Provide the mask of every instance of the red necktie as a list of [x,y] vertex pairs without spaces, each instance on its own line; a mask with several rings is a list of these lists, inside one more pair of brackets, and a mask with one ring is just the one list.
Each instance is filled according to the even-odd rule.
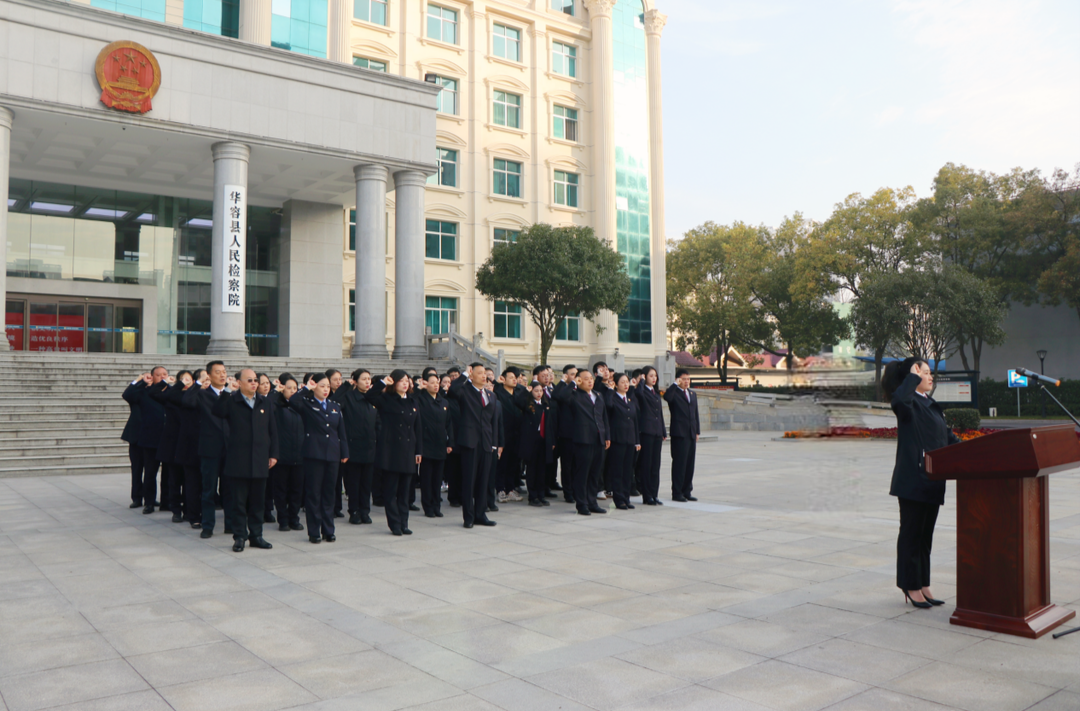
[[542,439],[545,435],[545,424],[546,412],[542,414],[540,423],[539,432]]

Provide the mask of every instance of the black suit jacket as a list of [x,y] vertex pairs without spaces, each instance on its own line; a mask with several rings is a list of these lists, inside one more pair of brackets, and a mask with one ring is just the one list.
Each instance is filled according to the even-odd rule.
[[158,461],[169,464],[179,463],[177,459],[177,450],[181,421],[181,415],[180,396],[183,391],[183,382],[178,382],[164,389],[156,388],[149,388],[148,396],[163,407],[165,414],[165,419],[158,447]]
[[278,438],[279,465],[287,465],[292,466],[302,464],[303,460],[302,449],[305,438],[304,424],[301,415],[290,407],[289,402],[281,392],[272,392],[269,397],[274,406],[274,413],[277,426]]
[[197,384],[193,384],[188,390],[170,390],[168,396],[170,401],[177,405],[180,421],[180,425],[177,437],[174,464],[197,467],[199,463],[198,447],[199,443],[199,415],[197,411],[183,406],[183,397],[188,391],[200,389]]
[[606,406],[603,396],[595,393],[595,402],[590,398],[590,394],[576,388],[567,387],[555,393],[555,398],[560,404],[560,420],[565,415],[570,421],[573,443],[581,445],[598,445],[603,446],[605,442],[610,440]]
[[628,391],[625,403],[616,391],[609,390],[606,402],[608,419],[610,430],[610,439],[612,444],[635,445],[640,445],[637,400],[636,396],[632,391]]
[[521,413],[517,404],[517,400],[520,396],[529,397],[527,389],[522,386],[517,386],[512,394],[507,392],[503,386],[496,382],[494,395],[500,403],[502,418],[502,426],[501,431],[504,450],[504,455],[517,456],[519,449],[519,439],[521,428]]
[[394,391],[385,389],[384,383],[375,382],[367,394],[367,398],[378,410],[381,426],[375,462],[376,466],[383,471],[403,473],[414,473],[417,468],[415,457],[422,454],[423,440],[420,407],[414,396],[408,395],[403,398]]
[[454,446],[454,431],[453,420],[450,408],[450,403],[440,392],[434,399],[428,392],[420,391],[414,396],[420,408],[422,432],[422,455],[424,459],[439,460],[445,460],[448,455],[446,448]]
[[197,453],[199,457],[208,458],[223,458],[226,453],[229,431],[229,426],[227,422],[214,414],[213,410],[218,398],[210,386],[204,389],[198,386],[193,386],[183,393],[181,402],[184,408],[196,411],[199,417]]
[[637,398],[639,430],[641,435],[648,435],[662,437],[667,437],[667,429],[664,422],[662,400],[658,390],[654,388],[649,389],[642,380],[636,388]]
[[924,453],[955,443],[959,440],[945,422],[941,406],[932,399],[918,394],[916,390],[921,381],[919,376],[909,373],[892,398],[891,406],[897,417],[897,450],[890,490],[890,494],[897,497],[934,504],[943,505],[946,486],[944,481],[931,481],[926,477]]
[[559,381],[555,386],[551,396],[556,405],[555,409],[557,413],[557,437],[560,439],[573,439],[573,419],[568,410],[569,405],[564,405],[559,399],[558,394],[565,389],[576,390],[576,383],[568,383],[564,381]]
[[165,411],[163,405],[149,397],[150,390],[163,390],[169,388],[168,384],[163,381],[156,384],[147,385],[144,381],[140,381],[133,386],[127,389],[122,397],[130,403],[137,405],[140,411],[140,427],[137,442],[139,447],[158,449],[165,422]]
[[348,440],[340,405],[327,399],[325,411],[315,396],[306,396],[307,389],[301,389],[289,399],[289,406],[303,418],[305,433],[304,443],[302,447],[303,458],[321,461],[338,461],[349,458]]
[[671,421],[669,429],[671,438],[692,438],[700,435],[700,427],[697,398],[696,394],[689,389],[690,401],[688,402],[684,393],[676,384],[672,384],[664,393],[664,400],[668,403]]
[[375,462],[378,436],[380,425],[376,408],[368,399],[368,395],[348,385],[343,385],[335,394],[333,399],[340,405],[345,419],[345,427],[349,444],[350,462],[368,464]]
[[230,437],[223,474],[230,477],[250,479],[264,479],[269,477],[269,458],[278,459],[277,425],[272,403],[262,395],[254,394],[254,408],[246,403],[240,391],[222,392],[212,411],[217,416],[230,423]]
[[500,438],[496,434],[496,417],[497,401],[493,394],[489,392],[488,405],[484,406],[481,394],[464,375],[453,381],[448,391],[448,397],[457,403],[460,410],[460,420],[455,425],[456,441],[458,447],[491,451],[496,447]]
[[121,439],[129,444],[138,445],[138,437],[141,427],[141,422],[140,409],[138,403],[129,398],[129,394],[132,393],[138,384],[137,382],[129,385],[125,390],[122,396],[129,406],[129,416],[122,432]]
[[[553,415],[556,407],[545,394],[539,404],[529,396],[523,401],[517,401],[521,409],[520,426],[520,456],[524,459],[532,460],[538,456],[538,448],[544,448],[544,461],[551,461],[553,457],[553,451],[557,442],[557,432]],[[543,422],[544,434],[539,433],[541,422]]]

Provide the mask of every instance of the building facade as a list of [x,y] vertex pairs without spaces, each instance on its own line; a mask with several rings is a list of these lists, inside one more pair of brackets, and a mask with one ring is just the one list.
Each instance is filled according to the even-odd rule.
[[[408,0],[0,0],[0,145],[0,181],[10,192],[0,212],[5,261],[8,346],[17,349],[316,356],[425,357],[425,335],[454,330],[523,363],[536,359],[540,338],[519,306],[484,300],[474,289],[474,271],[498,241],[512,241],[529,224],[590,225],[624,255],[634,289],[626,314],[604,314],[596,325],[571,316],[563,324],[551,359],[555,363],[618,356],[643,365],[665,354],[662,128],[660,110],[660,34],[666,18],[642,0],[558,0],[447,2]],[[119,110],[102,99],[119,76],[95,77],[95,60],[116,40],[130,41],[154,56],[159,84],[146,112]],[[227,242],[241,229],[244,254],[237,265],[228,264]],[[245,187],[239,225],[225,187]]]

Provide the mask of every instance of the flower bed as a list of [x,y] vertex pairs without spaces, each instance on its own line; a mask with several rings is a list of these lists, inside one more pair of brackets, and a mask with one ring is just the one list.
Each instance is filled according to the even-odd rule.
[[[897,439],[897,428],[872,428],[844,426],[842,427],[832,427],[827,431],[789,431],[784,433],[784,438],[792,439],[831,438],[866,439]],[[981,428],[977,430],[959,430],[954,432],[961,441],[966,441],[999,431],[998,429]]]

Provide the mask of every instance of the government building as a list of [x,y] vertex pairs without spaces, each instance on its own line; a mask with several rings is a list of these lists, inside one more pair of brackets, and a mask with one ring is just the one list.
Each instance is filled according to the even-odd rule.
[[497,243],[511,242],[532,223],[590,226],[622,254],[633,286],[627,310],[590,322],[571,314],[562,323],[550,359],[554,364],[604,358],[629,366],[666,362],[660,37],[666,18],[644,0],[0,0],[0,182],[9,192],[0,207],[0,250],[7,336],[0,350],[426,359],[431,338],[452,332],[513,362],[532,363],[539,357],[539,334],[519,305],[485,300],[474,288],[474,272]]

